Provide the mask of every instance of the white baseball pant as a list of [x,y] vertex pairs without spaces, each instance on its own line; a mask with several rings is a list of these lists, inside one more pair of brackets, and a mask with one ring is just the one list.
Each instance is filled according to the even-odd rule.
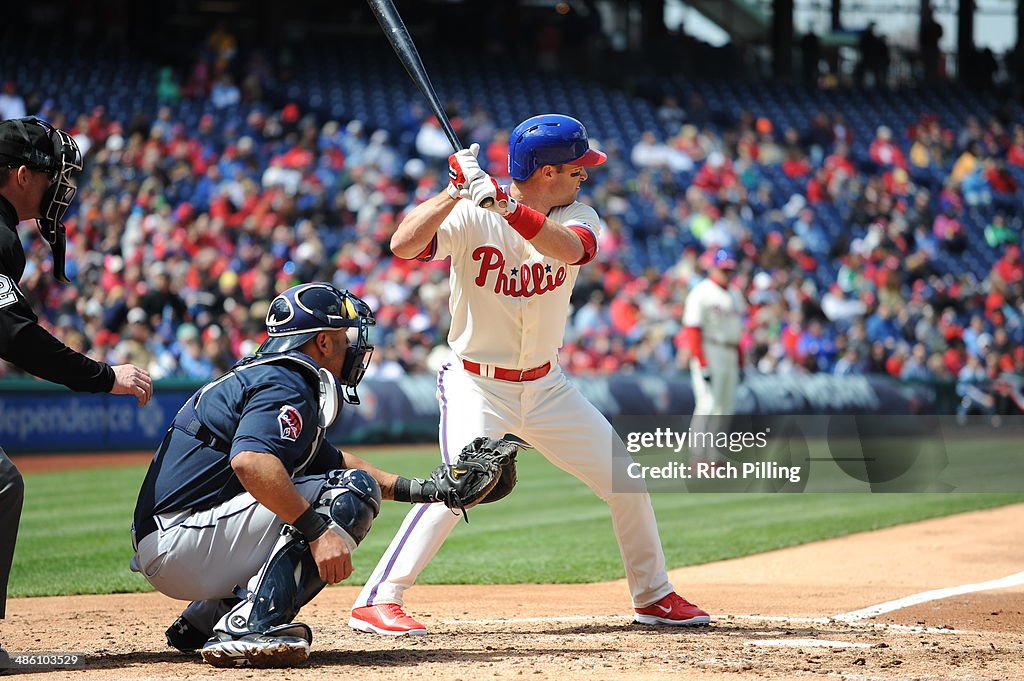
[[[521,437],[554,464],[588,485],[609,507],[634,606],[646,607],[673,591],[665,570],[665,563],[653,508],[647,492],[612,493],[613,474],[620,481],[628,479],[624,471],[631,459],[626,455],[624,445],[607,420],[568,380],[556,365],[548,375],[530,382],[511,382],[486,378],[465,371],[457,358],[453,358],[439,371],[437,395],[440,407],[439,440],[443,461],[455,461],[462,448],[477,436],[498,437],[510,432]],[[352,607],[386,603],[403,603],[403,597],[461,519],[442,504],[417,504],[409,513]],[[613,446],[620,453],[613,458]]]
[[[697,359],[691,359],[691,376],[695,402],[693,417],[689,428],[694,432],[720,432],[729,426],[726,420],[713,417],[733,415],[734,411],[736,392],[739,380],[739,367],[736,347],[705,342],[704,351],[710,374],[710,381],[704,379],[702,369]],[[691,462],[723,462],[723,457],[712,447],[691,447]]]

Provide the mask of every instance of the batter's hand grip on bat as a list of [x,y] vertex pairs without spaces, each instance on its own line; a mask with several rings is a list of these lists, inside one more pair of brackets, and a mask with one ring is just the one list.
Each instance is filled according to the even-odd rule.
[[486,197],[482,199],[478,205],[483,208],[490,208],[495,202],[494,198],[490,197]]

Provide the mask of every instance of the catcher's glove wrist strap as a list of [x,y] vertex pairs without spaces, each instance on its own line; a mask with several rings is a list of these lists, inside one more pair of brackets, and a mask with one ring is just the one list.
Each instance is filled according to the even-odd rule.
[[410,479],[400,476],[396,480],[394,487],[394,500],[399,502],[420,503],[432,503],[437,501],[436,494],[436,487],[433,482],[417,478]]
[[307,542],[313,542],[325,533],[329,528],[329,521],[322,515],[318,513],[311,506],[291,524],[299,532],[303,535]]

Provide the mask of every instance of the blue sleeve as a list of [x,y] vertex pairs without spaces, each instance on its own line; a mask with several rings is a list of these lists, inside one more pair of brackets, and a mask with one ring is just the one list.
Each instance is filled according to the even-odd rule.
[[333,470],[345,468],[343,456],[338,449],[325,439],[321,444],[317,452],[310,463],[303,472],[303,475],[320,475],[325,474]]
[[251,388],[252,392],[247,399],[232,442],[230,459],[244,451],[251,451],[271,454],[280,459],[290,474],[302,455],[309,450],[317,431],[317,406],[313,401],[312,390],[306,395],[287,385],[268,383]]

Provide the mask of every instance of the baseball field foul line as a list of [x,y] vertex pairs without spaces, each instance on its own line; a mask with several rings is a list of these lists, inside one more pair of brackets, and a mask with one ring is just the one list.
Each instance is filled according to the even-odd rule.
[[[904,625],[892,623],[861,621],[845,621],[841,623],[868,629],[888,630],[897,632],[943,634],[958,634],[977,633],[960,629],[932,627],[917,625]],[[743,615],[728,615],[725,619],[749,620],[787,623],[792,624],[825,624],[840,621],[832,617],[799,617],[777,616]]]
[[853,611],[836,615],[835,620],[849,623],[874,618],[880,615],[908,607],[928,602],[976,592],[1008,588],[1024,584],[1024,571],[1009,576],[994,580],[927,591]]
[[[515,618],[477,619],[457,619],[443,620],[439,623],[445,625],[507,625],[511,624],[591,622],[614,621],[631,621],[633,617],[621,615],[606,615],[604,616],[558,616]],[[977,633],[965,630],[854,620],[841,623],[869,629],[887,630],[910,633],[959,634]],[[790,624],[826,624],[839,621],[836,617],[799,617],[748,615],[719,615],[714,618],[715,624],[730,620],[742,620],[785,623]]]

